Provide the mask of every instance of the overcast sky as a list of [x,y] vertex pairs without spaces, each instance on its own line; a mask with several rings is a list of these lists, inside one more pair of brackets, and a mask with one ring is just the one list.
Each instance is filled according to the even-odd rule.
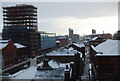
[[[39,31],[56,32],[58,36],[59,35],[63,35],[68,34],[68,28],[71,28],[75,31],[73,32],[81,35],[86,34],[91,34],[91,30],[94,29],[96,29],[97,33],[102,33],[104,31],[106,33],[113,33],[117,31],[118,29],[118,3],[116,2],[36,2],[38,3],[33,2],[31,3],[25,3],[27,4],[31,4],[37,7],[38,9],[38,27]],[[22,3],[13,2],[5,3],[7,2],[3,3],[2,2],[2,6],[12,6],[17,4],[21,4]],[[2,18],[2,14],[1,16],[0,18]],[[24,3],[26,2],[21,2]],[[2,26],[2,23],[1,24]]]

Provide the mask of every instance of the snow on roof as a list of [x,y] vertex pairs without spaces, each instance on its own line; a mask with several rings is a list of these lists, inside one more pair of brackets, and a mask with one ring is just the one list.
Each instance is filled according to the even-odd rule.
[[35,75],[37,71],[35,66],[30,66],[32,67],[27,68],[29,69],[21,70],[22,71],[15,74],[12,75],[13,79],[34,79]]
[[9,40],[0,40],[0,43],[8,43]]
[[17,46],[17,48],[23,48],[27,46],[24,46],[18,43],[14,43],[15,46]]
[[85,47],[85,45],[83,44],[79,44],[73,43],[73,45],[74,45],[81,48],[81,47]]
[[74,54],[46,54],[46,56],[74,56]]
[[57,40],[56,43],[60,43],[61,42]]
[[63,49],[65,50],[71,51],[75,50],[71,47],[67,49]]
[[91,44],[92,49],[97,52],[100,52],[92,45]]
[[95,37],[91,40],[95,40],[99,37]]
[[69,49],[65,49],[65,48],[58,50],[53,51],[49,53],[46,54],[75,54],[76,53],[76,49],[75,51],[71,46]]
[[61,37],[57,37],[57,39],[66,39],[68,37],[64,36],[59,36]]
[[68,66],[69,67],[70,67],[70,63],[61,63],[54,60],[51,60],[47,63],[53,68],[55,68],[64,67],[65,68],[67,64]]
[[96,56],[120,56],[120,54],[96,54]]
[[82,53],[80,52],[76,52],[80,54],[80,58],[82,58]]
[[0,49],[2,49],[7,46],[7,43],[2,44],[4,43],[0,43]]
[[52,70],[48,70],[38,71],[37,72],[34,79],[36,79],[48,81],[57,81],[55,80],[59,81],[57,80],[64,81],[64,68],[60,67],[62,68],[56,68]]
[[[27,46],[24,46],[18,43],[14,43],[14,45],[18,48],[23,48]],[[2,49],[7,46],[8,43],[0,43],[0,49]]]
[[96,40],[102,37],[98,36],[96,37],[95,37],[91,40]]
[[114,40],[108,39],[108,40],[102,43],[95,47],[95,48],[98,52],[102,52],[103,54],[100,55],[106,54],[110,54],[108,55],[114,54],[115,55],[120,53],[120,49],[118,49],[119,47],[117,46],[120,46],[120,40]]
[[12,78],[15,79],[39,79],[37,78],[42,79],[54,79],[52,78],[57,79],[64,79],[64,71],[67,64],[70,69],[70,63],[61,63],[54,60],[51,60],[47,63],[53,68],[55,68],[53,70],[49,70],[37,71],[36,67],[37,69],[37,66],[42,66],[43,64],[43,62],[40,63],[36,66],[32,66],[24,70],[22,70],[12,75]]

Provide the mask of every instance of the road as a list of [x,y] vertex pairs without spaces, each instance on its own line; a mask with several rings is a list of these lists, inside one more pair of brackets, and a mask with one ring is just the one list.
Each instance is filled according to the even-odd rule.
[[89,75],[90,77],[89,70],[89,48],[88,47],[84,48],[88,51],[86,52],[85,56],[86,54],[85,60],[85,64],[83,74],[81,77],[81,80],[84,81],[90,81]]

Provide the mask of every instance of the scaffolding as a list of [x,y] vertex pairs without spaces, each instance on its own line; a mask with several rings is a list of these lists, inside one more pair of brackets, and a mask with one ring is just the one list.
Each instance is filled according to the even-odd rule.
[[38,31],[37,20],[37,8],[31,5],[23,4],[21,5],[19,5],[7,7],[3,7],[3,22],[4,26],[2,27],[4,27],[2,35],[3,39],[9,40],[10,39],[14,42],[16,42],[26,46],[28,46],[28,51],[32,54],[33,52],[38,53],[38,52],[40,49],[40,35]]

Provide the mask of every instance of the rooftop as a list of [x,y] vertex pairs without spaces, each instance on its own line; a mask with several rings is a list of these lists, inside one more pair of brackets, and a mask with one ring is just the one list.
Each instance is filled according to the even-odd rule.
[[74,54],[46,54],[46,56],[74,56]]
[[12,75],[13,79],[45,79],[54,80],[58,79],[61,80],[59,79],[63,80],[64,78],[64,71],[67,64],[69,68],[70,67],[70,63],[60,63],[54,60],[51,60],[47,63],[53,68],[55,69],[51,70],[43,70],[37,71],[36,67],[37,69],[37,66],[42,66],[43,64],[43,62],[40,63],[36,66],[32,66],[24,70],[22,70]]
[[101,40],[103,38],[99,36],[98,36],[96,38],[95,36],[92,40],[94,41],[95,40]]
[[[6,43],[0,43],[0,49],[2,49],[8,45],[8,43],[4,42]],[[14,45],[18,48],[23,48],[27,46],[24,46],[18,43],[14,43]]]
[[93,48],[97,51],[95,52],[100,52],[104,54],[96,54],[99,56],[103,56],[110,55],[108,56],[113,55],[114,56],[115,54],[115,56],[120,54],[120,49],[119,48],[120,44],[120,40],[114,40],[108,39],[108,40],[102,43],[95,47]]
[[18,4],[18,5],[6,7],[3,7],[3,9],[11,9],[21,7],[23,7],[30,8],[28,7],[37,8],[32,5],[24,4]]

